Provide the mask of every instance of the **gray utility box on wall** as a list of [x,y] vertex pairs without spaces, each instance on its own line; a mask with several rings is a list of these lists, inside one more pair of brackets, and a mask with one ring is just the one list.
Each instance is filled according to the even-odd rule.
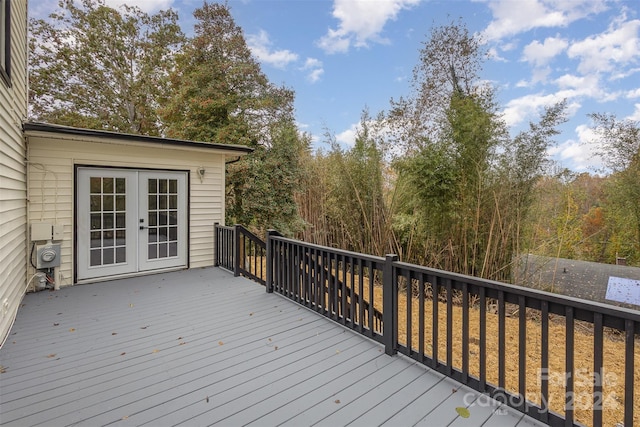
[[61,244],[56,244],[51,243],[43,245],[38,245],[36,248],[36,265],[37,269],[41,269],[58,267],[60,266]]

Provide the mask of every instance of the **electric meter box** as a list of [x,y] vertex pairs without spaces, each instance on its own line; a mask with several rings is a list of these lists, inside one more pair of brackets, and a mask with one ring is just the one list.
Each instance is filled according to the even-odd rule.
[[59,267],[61,263],[60,259],[61,255],[61,244],[47,244],[45,245],[38,245],[36,248],[36,265],[37,269],[41,269]]

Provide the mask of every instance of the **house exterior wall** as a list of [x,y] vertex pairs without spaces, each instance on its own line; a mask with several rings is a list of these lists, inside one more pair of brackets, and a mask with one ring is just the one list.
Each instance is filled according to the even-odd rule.
[[[225,181],[225,153],[210,149],[194,147],[181,148],[176,146],[122,141],[116,139],[94,138],[82,136],[58,135],[54,133],[26,131],[29,162],[29,180],[28,187],[30,222],[50,222],[64,227],[60,272],[62,276],[60,286],[68,286],[74,283],[74,205],[74,171],[75,165],[167,170],[190,170],[189,195],[189,268],[213,265],[213,226],[215,222],[224,223],[225,209],[224,201]],[[197,171],[199,167],[204,167],[206,172],[202,183]]]
[[26,75],[27,41],[27,0],[11,0],[10,49],[10,86],[0,77],[0,344],[3,342],[12,324],[26,287],[26,261],[27,257],[25,240],[27,219],[26,198],[26,174],[25,147],[22,131],[22,122],[27,117],[27,79]]

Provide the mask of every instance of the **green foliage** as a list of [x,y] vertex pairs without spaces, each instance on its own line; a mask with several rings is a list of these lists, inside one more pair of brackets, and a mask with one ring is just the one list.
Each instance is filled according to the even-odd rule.
[[621,239],[620,251],[629,254],[634,258],[640,258],[640,122],[631,120],[618,120],[615,116],[602,114],[594,114],[590,116],[594,122],[594,130],[598,138],[599,149],[596,153],[600,155],[608,168],[613,171],[611,182],[607,189],[608,198],[611,202],[611,217],[616,219],[616,230],[624,231],[625,239]]
[[227,5],[206,3],[193,14],[197,20],[194,37],[188,41],[176,59],[176,69],[171,75],[171,85],[174,95],[165,106],[162,116],[167,125],[167,135],[193,140],[249,145],[254,147],[259,144],[268,145],[269,129],[272,123],[283,120],[293,121],[293,92],[285,88],[277,87],[270,83],[251,54],[241,29],[235,22]]
[[227,167],[227,223],[244,223],[260,233],[271,227],[289,234],[297,230],[300,225],[294,198],[298,180],[298,165],[300,153],[308,147],[309,139],[298,134],[294,124],[293,111],[294,94],[290,90],[272,85],[263,73],[247,46],[242,30],[235,22],[227,5],[206,3],[193,13],[197,21],[193,38],[189,39],[176,58],[176,67],[169,77],[173,95],[162,109],[162,117],[167,127],[167,136],[225,144],[241,144],[253,147],[256,152]]
[[72,0],[60,0],[60,11],[51,15],[48,20],[30,20],[30,99],[31,113],[34,119],[49,122],[81,127],[139,134],[158,135],[162,132],[157,110],[170,94],[167,83],[168,72],[173,68],[173,52],[179,49],[183,40],[183,35],[177,23],[177,14],[171,10],[148,15],[136,7],[124,6],[119,10],[106,6],[103,0],[83,0],[80,5]]
[[299,236],[306,240],[317,243],[365,253],[384,255],[392,248],[392,239],[385,190],[383,150],[380,148],[381,142],[375,123],[365,109],[362,114],[354,146],[344,151],[329,133],[327,136],[332,147],[329,153],[317,153],[313,156],[307,154],[305,158],[302,191],[296,196],[301,215],[306,224]]
[[302,228],[302,222],[299,216],[295,199],[295,193],[300,190],[301,158],[309,148],[310,140],[308,136],[299,134],[295,126],[289,123],[277,123],[272,127],[271,144],[269,148],[262,146],[257,147],[256,151],[228,167],[227,207],[227,222],[243,224],[263,233],[271,227],[286,235],[293,235]]

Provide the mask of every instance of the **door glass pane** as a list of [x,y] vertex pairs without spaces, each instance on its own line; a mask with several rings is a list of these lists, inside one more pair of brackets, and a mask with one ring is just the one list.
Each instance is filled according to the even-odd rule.
[[178,238],[177,227],[169,227],[166,225],[177,225],[178,185],[178,179],[148,179],[148,216],[147,220],[148,226],[148,249],[147,251],[149,259],[154,259],[176,257],[177,255]]
[[90,224],[91,229],[89,246],[90,250],[89,263],[92,267],[117,264],[126,262],[126,178],[98,177],[90,177],[90,192],[89,196]]
[[100,195],[91,195],[90,198],[90,211],[93,212],[97,212],[101,210],[101,199]]
[[99,249],[92,249],[90,252],[90,266],[97,266],[101,265],[101,250]]

